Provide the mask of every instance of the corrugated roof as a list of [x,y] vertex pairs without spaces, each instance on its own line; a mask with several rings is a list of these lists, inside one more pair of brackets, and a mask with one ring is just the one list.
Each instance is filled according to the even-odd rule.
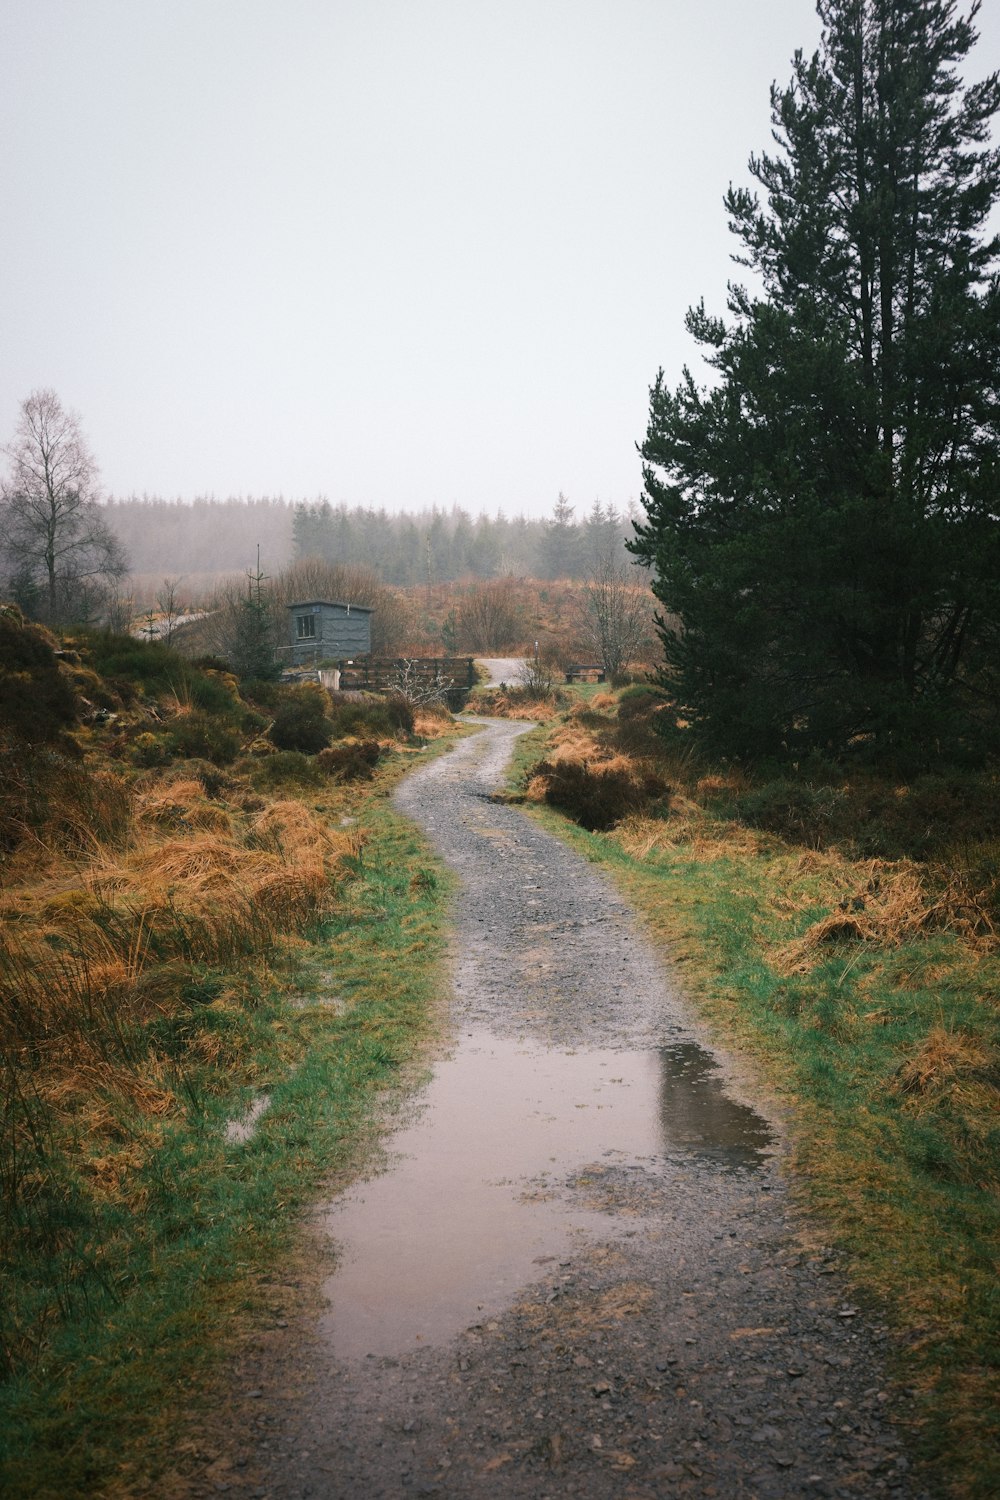
[[318,600],[307,600],[290,603],[285,607],[289,609],[298,609],[320,605],[344,609],[348,611],[374,613],[374,607],[355,603],[349,603],[342,601]]

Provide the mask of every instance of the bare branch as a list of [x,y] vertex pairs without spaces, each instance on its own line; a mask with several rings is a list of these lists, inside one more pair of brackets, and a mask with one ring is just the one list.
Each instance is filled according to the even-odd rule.
[[652,597],[647,587],[640,585],[637,580],[642,577],[635,566],[619,560],[613,549],[607,548],[597,557],[586,579],[579,601],[580,620],[584,636],[599,657],[607,677],[611,679],[624,673],[652,639]]
[[54,390],[35,390],[23,403],[14,439],[3,449],[11,468],[2,489],[0,543],[7,585],[26,609],[54,621],[85,620],[104,610],[109,588],[128,572],[124,552],[99,509],[99,470],[76,415],[65,410]]

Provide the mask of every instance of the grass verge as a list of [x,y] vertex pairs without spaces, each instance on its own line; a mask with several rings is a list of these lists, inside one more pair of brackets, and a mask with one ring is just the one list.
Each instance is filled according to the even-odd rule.
[[[309,932],[270,941],[267,953],[235,966],[229,951],[196,963],[184,952],[184,1004],[155,1005],[141,1017],[141,1069],[134,1068],[139,1020],[114,1040],[118,1048],[105,1081],[83,1078],[100,1120],[56,1108],[32,1181],[18,1181],[19,1221],[8,1220],[3,1270],[8,1377],[0,1388],[0,1489],[12,1500],[70,1500],[151,1481],[169,1465],[178,1410],[193,1400],[245,1311],[259,1300],[258,1283],[292,1243],[298,1214],[330,1175],[350,1168],[378,1092],[392,1086],[435,1024],[434,1001],[444,954],[443,911],[447,882],[415,832],[386,805],[386,795],[412,758],[401,753],[365,787],[326,791],[323,814],[333,826],[352,818],[350,852],[337,848],[335,902],[313,912]],[[253,1134],[243,1143],[227,1138],[226,1123],[264,1096],[270,1101]],[[76,1017],[74,1063],[76,1082],[98,1063],[82,1059],[88,1024]],[[41,1053],[62,1034],[55,1023],[36,1041]],[[156,1073],[163,1108],[153,1106],[150,1071]],[[95,961],[86,955],[83,967],[93,990]],[[144,1090],[127,1081],[142,1071]]]
[[[847,1274],[887,1311],[896,1333],[896,1374],[921,1397],[914,1446],[934,1484],[951,1495],[983,1500],[1000,1492],[1000,1294],[996,1274],[1000,1219],[997,1164],[1000,1159],[1000,962],[994,940],[971,922],[967,907],[948,903],[913,862],[849,858],[836,848],[809,848],[717,815],[679,794],[658,815],[628,816],[607,832],[589,832],[545,806],[533,813],[614,877],[678,967],[683,983],[725,1040],[753,1054],[790,1109],[797,1180],[804,1204],[820,1215],[821,1233],[843,1250]],[[523,796],[545,754],[573,754],[576,723],[535,731],[518,742],[512,784]]]

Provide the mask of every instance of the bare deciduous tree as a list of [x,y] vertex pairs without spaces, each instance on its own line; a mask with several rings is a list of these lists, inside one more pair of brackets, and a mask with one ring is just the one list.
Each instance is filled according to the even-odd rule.
[[54,390],[35,390],[23,403],[14,439],[4,448],[11,470],[2,490],[2,533],[8,583],[23,605],[53,621],[90,618],[102,609],[109,588],[128,571],[123,550],[103,517],[98,502],[98,466],[83,435],[78,416],[65,410]]
[[159,637],[165,644],[169,646],[183,612],[183,608],[179,601],[178,592],[182,579],[177,577],[165,577],[156,596],[156,602],[161,614]]
[[531,692],[547,695],[551,692],[555,681],[562,671],[562,653],[557,642],[552,637],[544,636],[534,642],[534,650],[522,663],[518,673],[518,684]]
[[104,615],[109,630],[117,634],[127,634],[132,630],[135,614],[135,602],[133,594],[122,590],[119,580],[114,580],[108,587],[106,597]]
[[474,651],[501,650],[515,643],[523,632],[522,613],[518,601],[516,585],[512,578],[503,577],[476,585],[464,596],[459,609],[458,622],[459,636],[468,648]]
[[645,584],[644,574],[635,567],[619,560],[614,549],[608,548],[597,558],[584,583],[579,602],[582,633],[599,657],[607,677],[611,679],[625,672],[652,636],[652,597]]

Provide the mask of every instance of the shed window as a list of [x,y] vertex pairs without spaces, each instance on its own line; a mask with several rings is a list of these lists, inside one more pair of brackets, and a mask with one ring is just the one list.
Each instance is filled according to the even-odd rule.
[[297,639],[302,640],[316,638],[316,617],[313,613],[307,615],[301,615],[296,617]]

